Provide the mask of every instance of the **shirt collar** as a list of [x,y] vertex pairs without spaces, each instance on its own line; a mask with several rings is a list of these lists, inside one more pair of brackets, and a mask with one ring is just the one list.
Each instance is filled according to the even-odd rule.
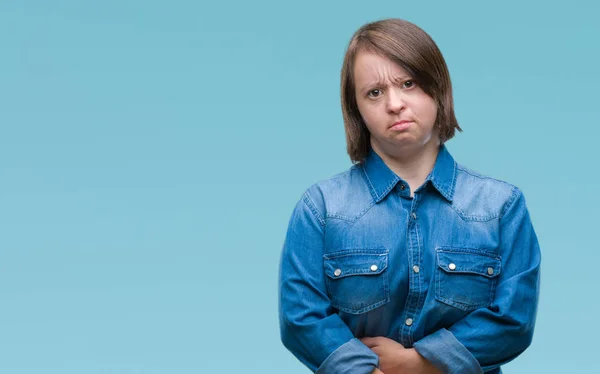
[[[371,147],[367,156],[362,164],[362,169],[369,188],[370,192],[376,203],[380,202],[396,185],[402,179],[395,174],[383,161],[379,156]],[[454,193],[456,177],[456,162],[447,149],[446,145],[441,145],[439,151],[433,170],[426,179],[424,183],[430,182],[448,201],[452,201]]]

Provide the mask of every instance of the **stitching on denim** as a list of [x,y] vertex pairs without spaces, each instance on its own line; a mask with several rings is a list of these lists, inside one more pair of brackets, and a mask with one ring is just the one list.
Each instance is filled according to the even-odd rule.
[[337,309],[343,312],[350,314],[360,314],[365,313],[374,309],[378,308],[378,307],[388,303],[391,299],[389,295],[389,293],[385,298],[373,304],[356,310],[351,310],[353,309],[343,307],[339,307],[339,305],[333,305],[333,302],[332,305]]
[[490,289],[490,291],[488,297],[488,305],[493,301],[493,297],[496,289],[496,277],[495,277],[493,278],[492,279],[492,283]]
[[511,187],[514,187],[514,185],[505,181],[488,176],[469,169],[462,165],[458,165],[458,169],[463,172],[479,179],[484,180],[492,180]]
[[[498,218],[499,214],[493,214],[482,216],[468,215],[464,212],[453,202],[450,206],[459,216],[459,217],[465,221],[470,221],[483,222],[490,221],[494,219]],[[508,183],[491,177],[481,175],[471,171],[462,166],[455,162],[454,165],[454,174],[453,178],[452,191],[456,189],[457,171],[461,171],[474,177],[483,180],[490,180],[495,181],[511,186],[513,186]]]
[[399,180],[397,176],[395,176],[388,184],[385,188],[384,190],[385,192],[380,199],[380,200],[383,199],[384,196],[387,196],[391,190],[392,188]]
[[502,218],[508,210],[513,204],[515,202],[520,190],[517,187],[513,186],[513,188],[511,192],[511,195],[505,204],[501,213],[500,214],[500,219],[502,219]]
[[[414,230],[416,237],[416,246],[412,244],[412,230],[407,230],[411,238],[410,255],[408,267],[409,277],[409,294],[407,299],[411,300],[409,311],[414,312],[414,320],[419,313],[419,309],[421,305],[421,300],[422,296],[421,289],[421,277],[417,274],[411,271],[411,266],[416,262],[420,264],[421,262],[421,242],[419,232],[419,226],[418,221],[414,220]],[[421,196],[420,194],[416,194],[411,205],[411,212],[416,212]],[[414,337],[411,333],[414,325],[410,325],[407,329],[407,337],[408,343],[412,346],[414,342]],[[411,289],[411,285],[415,285],[415,292]],[[415,293],[416,291],[417,296],[415,301]],[[410,221],[410,215],[409,217],[409,223]]]
[[[414,280],[415,280],[417,296],[416,304],[414,309],[415,311],[415,319],[418,314],[421,304],[422,291],[421,290],[421,278],[418,273],[414,273],[411,268],[409,263],[409,272]],[[418,226],[415,222],[415,229],[417,245],[417,256],[412,255],[413,259],[416,257],[418,263],[420,263],[420,242],[419,237]],[[409,334],[408,336],[411,347],[414,342],[414,336],[411,334],[412,324],[409,328]],[[414,296],[411,297],[414,298]]]
[[[371,248],[363,247],[359,249],[341,249],[334,252],[329,252],[323,255],[323,259],[333,259],[341,257],[364,254],[375,256],[385,256],[389,254],[389,250],[383,247],[375,247]],[[377,250],[379,252],[373,252]]]
[[322,227],[325,227],[325,221],[322,217],[321,215],[316,208],[309,195],[308,191],[306,191],[303,196],[303,200],[305,204],[309,207],[309,209],[317,219],[319,223]]
[[335,213],[336,214],[327,214],[326,218],[329,219],[337,219],[352,222],[354,219],[350,217],[343,215]]
[[497,252],[492,252],[493,248],[477,248],[467,247],[445,246],[436,246],[435,248],[436,254],[440,252],[449,252],[464,253],[477,254],[481,254],[488,257],[496,259],[501,260],[502,258]]
[[452,181],[449,193],[449,200],[453,200],[454,192],[456,183],[457,175],[457,165],[456,161],[454,161],[453,166],[453,174]]
[[479,179],[489,180],[493,180],[501,182],[505,183],[507,183],[500,180],[494,178],[490,176],[484,175],[480,173],[470,169],[462,165],[458,165],[459,170],[463,172]]
[[[354,222],[363,216],[367,212],[376,204],[375,200],[371,200],[367,206],[361,211],[352,217],[337,213],[331,213],[327,212],[325,218],[328,219],[338,219],[350,222]],[[361,168],[360,168],[366,180],[367,187],[369,190],[373,199],[373,194],[375,197],[375,199],[378,199],[378,196],[370,179],[369,178],[363,165]]]
[[[391,300],[389,289],[389,280],[388,271],[384,271],[387,267],[389,250],[380,247],[375,249],[384,250],[384,252],[376,255],[385,256],[385,260],[386,266],[375,276],[380,277],[383,291],[382,298],[371,304],[358,309],[354,309],[341,305],[342,300],[333,297],[330,285],[331,285],[340,278],[333,279],[328,276],[325,281],[327,292],[333,306],[340,311],[351,314],[361,314],[367,312],[385,304]],[[348,250],[348,254],[364,253],[365,248],[355,250]],[[356,275],[370,274],[371,273],[357,274]],[[327,254],[323,256],[325,260]],[[325,265],[323,270],[326,272]]]
[[368,175],[363,165],[362,171],[369,183],[369,188],[372,192],[378,202],[382,200],[391,190],[391,189],[400,179],[396,174],[391,181],[386,186],[381,192],[381,195],[379,194],[371,180]]
[[[411,240],[410,232],[408,229],[408,224],[407,222],[406,239],[406,257],[408,262],[410,263],[411,259],[410,254]],[[400,336],[401,344],[405,345],[409,343],[408,342],[406,338],[406,327],[405,323],[402,323],[400,329],[399,327],[400,332]],[[408,304],[408,296],[407,294],[407,298],[404,304],[404,306],[402,310],[405,312]],[[410,275],[409,278],[409,285],[408,293],[410,293]]]
[[441,288],[441,275],[444,270],[440,266],[439,254],[445,252],[449,252],[475,254],[483,255],[498,261],[499,274],[501,271],[501,267],[502,257],[495,253],[481,250],[481,249],[463,247],[443,246],[435,246],[436,258],[436,266],[435,275],[436,291],[435,298],[440,301],[451,306],[458,308],[465,311],[489,306],[493,299],[496,289],[497,277],[486,277],[490,283],[490,289],[487,296],[488,297],[487,302],[474,304],[466,303],[450,299],[442,295]]
[[373,199],[365,208],[364,210],[356,214],[354,217],[350,217],[335,213],[336,214],[327,214],[327,218],[335,219],[339,219],[350,222],[354,222],[361,218],[364,214],[365,214],[375,205],[375,201]]
[[[327,276],[325,278],[326,293],[331,302],[332,300],[333,302],[333,295],[331,290],[330,283],[331,283]],[[324,260],[323,263],[323,271],[326,275],[326,265]]]
[[459,217],[465,221],[470,221],[485,222],[490,221],[496,219],[500,215],[496,214],[492,214],[487,216],[471,216],[467,215],[457,206],[453,203],[449,205],[459,216]]
[[438,178],[432,178],[432,182],[433,181],[435,185],[439,186],[438,190],[447,200],[452,201],[454,193],[453,194],[455,184],[456,182],[456,162],[453,162],[453,169],[452,178],[449,186],[445,183],[439,182]]
[[[383,264],[379,267],[377,271],[372,271],[368,268],[357,269],[355,268],[344,267],[345,270],[339,275],[336,276],[331,269],[326,269],[325,273],[327,277],[333,280],[343,279],[347,277],[360,276],[375,276],[380,275],[386,271],[387,267],[387,262],[383,262]],[[335,260],[325,260],[324,263],[328,264],[332,264],[335,269]]]
[[[489,180],[497,182],[506,186],[511,187],[511,196],[507,202],[502,212],[498,214],[492,216],[488,216],[491,218],[485,220],[490,220],[496,218],[501,218],[507,209],[507,208],[515,197],[516,192],[519,189],[514,185],[505,181],[488,176],[483,175],[468,169],[465,167],[459,165],[459,169],[467,174],[468,174],[481,180]],[[464,216],[467,217],[469,216]]]
[[452,300],[445,297],[436,295],[436,299],[446,304],[457,308],[464,311],[468,311],[480,308],[489,306],[490,303],[485,303],[469,304],[458,301]]
[[375,195],[375,199],[379,201],[379,197],[376,190],[367,173],[365,167],[365,165],[363,165],[361,169],[368,183],[369,190],[370,190],[373,195]]
[[437,251],[435,251],[435,264],[434,268],[436,284],[435,297],[437,300],[439,296],[440,298],[441,296],[441,270],[439,267],[440,260],[439,259],[439,255]]
[[[420,227],[417,220],[415,223],[415,227],[417,235],[418,245],[418,264],[421,265],[423,261],[422,255],[425,250],[425,241],[421,238],[420,231]],[[424,302],[424,298],[425,296],[423,286],[424,288],[423,277],[421,276],[421,272],[415,274],[419,280],[419,295],[417,307],[419,311],[419,316],[422,311]],[[417,203],[419,203],[423,196],[419,195],[417,197]],[[421,214],[416,214],[418,218]]]
[[[414,260],[414,255],[413,251],[414,245],[411,229],[409,228],[411,220],[410,214],[413,210],[413,207],[416,201],[411,202],[411,209],[408,213],[407,231],[408,240],[409,246],[408,244],[407,251],[408,263],[411,264]],[[409,279],[408,292],[404,307],[405,312],[410,311],[411,299],[413,298],[412,293],[411,287],[414,283],[414,274],[411,274],[409,269]],[[402,339],[412,346],[412,340],[410,332],[411,326],[407,326],[404,322],[402,325]]]

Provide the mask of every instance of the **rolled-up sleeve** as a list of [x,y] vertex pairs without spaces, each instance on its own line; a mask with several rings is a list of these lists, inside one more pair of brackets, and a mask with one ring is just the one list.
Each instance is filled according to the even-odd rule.
[[289,224],[282,252],[279,273],[279,317],[281,338],[284,345],[296,358],[314,372],[322,374],[350,373],[357,374],[370,374],[378,365],[378,356],[355,337],[333,308],[327,295],[323,265],[325,220],[321,212],[324,210],[323,203],[316,203],[307,190],[294,208]]
[[493,370],[517,357],[531,344],[537,311],[539,293],[541,256],[538,241],[530,219],[524,196],[518,188],[514,187],[511,196],[506,203],[500,219],[500,243],[499,252],[502,262],[502,269],[496,289],[494,300],[489,307],[475,310],[447,329],[442,329],[416,342],[413,347],[424,357],[445,373],[480,373]]

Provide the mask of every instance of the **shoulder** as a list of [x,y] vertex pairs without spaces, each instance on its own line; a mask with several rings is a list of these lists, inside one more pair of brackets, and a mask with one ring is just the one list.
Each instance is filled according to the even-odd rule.
[[489,220],[501,217],[506,209],[520,196],[522,195],[522,191],[515,185],[506,181],[486,175],[460,164],[456,164],[456,179],[453,204],[459,212],[467,219],[484,220]]
[[318,212],[324,218],[336,218],[352,220],[365,211],[374,204],[369,188],[365,179],[364,173],[361,165],[355,164],[344,171],[336,174],[312,184],[305,191],[302,198],[307,205]]

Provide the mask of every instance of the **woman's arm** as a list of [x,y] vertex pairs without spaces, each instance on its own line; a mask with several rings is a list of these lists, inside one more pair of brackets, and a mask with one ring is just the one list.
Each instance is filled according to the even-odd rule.
[[379,356],[379,367],[387,374],[441,374],[443,373],[423,357],[413,348],[406,349],[399,343],[386,337],[365,337],[360,340]]
[[371,374],[378,364],[378,356],[354,336],[332,307],[326,291],[325,282],[325,273],[323,265],[325,220],[322,213],[324,209],[322,199],[315,202],[308,190],[294,209],[290,220],[281,258],[279,282],[279,313],[281,337],[283,343],[297,358],[314,372],[326,374],[340,373]]
[[502,260],[502,269],[496,289],[494,300],[489,307],[475,310],[448,329],[442,329],[422,339],[414,344],[414,348],[424,357],[445,373],[479,373],[493,369],[513,359],[525,350],[531,343],[537,311],[541,255],[537,238],[532,225],[523,194],[515,187],[500,219],[500,245],[499,254]]

